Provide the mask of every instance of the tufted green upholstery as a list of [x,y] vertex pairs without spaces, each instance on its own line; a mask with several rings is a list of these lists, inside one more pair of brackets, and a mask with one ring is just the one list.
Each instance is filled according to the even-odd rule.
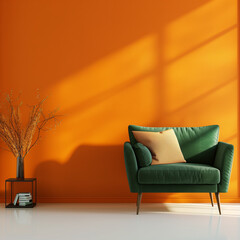
[[130,190],[132,192],[138,192],[140,191],[139,186],[137,179],[138,167],[136,157],[132,147],[130,143],[126,142],[125,141],[124,148],[124,155],[125,163],[127,174]]
[[227,192],[229,184],[234,150],[232,145],[226,143],[218,142],[219,126],[215,125],[200,127],[175,127],[173,128],[178,139],[182,151],[187,163],[183,163],[164,165],[152,165],[147,167],[139,168],[137,162],[135,154],[131,146],[136,143],[132,131],[163,131],[171,128],[169,127],[160,127],[156,128],[152,127],[145,127],[130,125],[128,128],[129,132],[130,142],[126,142],[124,145],[124,155],[129,185],[131,192],[135,192],[139,193],[144,192]]
[[231,172],[232,164],[234,149],[233,145],[221,142],[219,142],[217,148],[217,150],[215,160],[213,165],[214,167],[219,169],[221,174],[221,180],[219,185],[218,186],[218,192],[227,192],[228,190],[229,183]]
[[152,161],[152,156],[150,151],[147,147],[140,143],[136,143],[133,145],[133,149],[135,153],[137,160],[139,168],[140,167],[146,167],[151,165]]
[[174,129],[175,133],[177,137],[183,154],[186,161],[190,163],[203,163],[212,165],[214,160],[215,153],[217,148],[219,131],[219,126],[215,125],[200,127],[172,127],[174,128],[166,127],[143,127],[132,125],[128,128],[130,141],[132,145],[137,142],[136,141],[132,132],[133,131],[149,131],[158,132],[163,131],[169,129]]
[[141,184],[218,184],[220,181],[220,171],[216,168],[205,164],[187,163],[173,163],[175,164],[170,164],[154,165],[142,168],[139,169],[138,174],[138,182]]

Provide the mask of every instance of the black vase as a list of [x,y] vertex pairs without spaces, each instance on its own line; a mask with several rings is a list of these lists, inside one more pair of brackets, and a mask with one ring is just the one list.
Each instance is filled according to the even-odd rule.
[[24,179],[24,159],[20,154],[17,158],[17,169],[16,178],[20,179]]

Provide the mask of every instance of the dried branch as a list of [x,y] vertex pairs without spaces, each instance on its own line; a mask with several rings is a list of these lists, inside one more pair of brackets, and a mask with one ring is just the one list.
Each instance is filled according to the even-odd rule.
[[46,126],[49,122],[54,121],[54,128],[56,125],[57,119],[60,115],[56,115],[56,111],[52,111],[46,115],[43,112],[43,104],[46,99],[41,100],[36,104],[30,107],[30,112],[28,120],[25,126],[22,124],[21,117],[21,108],[22,104],[18,98],[16,102],[12,99],[12,94],[6,96],[6,102],[4,105],[7,109],[7,113],[4,114],[3,111],[0,111],[0,137],[14,155],[16,157],[21,156],[25,157],[29,152],[36,144],[39,140],[42,132],[43,131],[51,130],[53,128],[46,128]]

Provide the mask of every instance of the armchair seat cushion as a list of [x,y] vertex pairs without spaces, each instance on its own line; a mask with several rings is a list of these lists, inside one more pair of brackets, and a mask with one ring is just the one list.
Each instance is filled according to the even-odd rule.
[[173,164],[153,165],[139,169],[138,174],[138,182],[141,184],[220,184],[220,172],[218,169],[206,164],[190,163],[175,163]]

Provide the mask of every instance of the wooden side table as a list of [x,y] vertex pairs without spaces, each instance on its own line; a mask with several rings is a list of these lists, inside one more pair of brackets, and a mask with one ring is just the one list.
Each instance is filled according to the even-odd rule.
[[[22,179],[14,178],[9,178],[5,180],[5,208],[32,208],[36,206],[37,200],[37,179],[35,178],[26,178]],[[18,182],[27,183],[29,182],[32,183],[32,187],[31,191],[32,197],[32,204],[25,206],[19,206],[18,204],[14,205],[13,202],[14,201],[13,197],[13,193],[14,183],[20,183]],[[10,182],[10,195],[11,193],[10,199],[11,199],[10,203],[8,202],[7,201],[7,186]]]

